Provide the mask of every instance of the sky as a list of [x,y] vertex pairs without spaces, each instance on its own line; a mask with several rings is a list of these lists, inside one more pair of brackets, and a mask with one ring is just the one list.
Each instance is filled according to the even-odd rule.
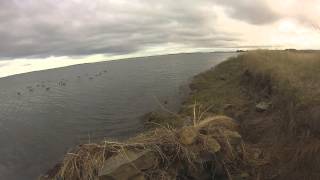
[[286,48],[309,49],[320,49],[320,0],[185,0],[38,0],[0,0],[0,77],[25,72],[71,65],[75,64],[130,57],[186,52],[213,51],[259,48],[282,49]]

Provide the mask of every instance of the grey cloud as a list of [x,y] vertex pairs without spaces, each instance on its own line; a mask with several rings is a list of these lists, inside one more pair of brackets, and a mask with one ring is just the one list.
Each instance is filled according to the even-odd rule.
[[262,0],[215,0],[218,4],[223,5],[226,9],[227,14],[233,18],[245,21],[251,24],[264,24],[271,23],[281,18],[282,18],[282,16],[271,10],[271,8]]
[[[0,58],[38,57],[57,56],[72,56],[96,54],[124,54],[131,53],[157,45],[164,45],[171,43],[186,45],[190,47],[219,47],[232,46],[239,40],[237,35],[218,31],[213,27],[216,17],[215,12],[211,12],[209,17],[206,11],[203,11],[203,7],[217,3],[227,7],[227,11],[231,16],[239,19],[243,19],[254,24],[261,23],[268,23],[274,16],[262,4],[250,5],[247,1],[243,4],[238,1],[229,0],[225,1],[219,0],[213,1],[205,0],[201,1],[189,0],[160,0],[156,1],[142,0],[129,0],[131,1],[115,0],[94,1],[76,0],[61,1],[55,0],[6,0],[0,2]],[[254,17],[249,16],[254,13]]]

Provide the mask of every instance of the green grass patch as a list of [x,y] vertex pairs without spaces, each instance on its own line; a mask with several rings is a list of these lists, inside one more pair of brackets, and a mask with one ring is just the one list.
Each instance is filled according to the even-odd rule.
[[190,110],[194,104],[201,104],[203,110],[207,110],[209,113],[216,114],[225,114],[233,117],[238,115],[240,113],[245,109],[248,102],[248,98],[241,84],[241,78],[244,71],[243,64],[243,60],[238,57],[236,58],[232,58],[205,72],[195,76],[190,86],[192,92],[185,104],[182,111],[187,114],[193,111]]

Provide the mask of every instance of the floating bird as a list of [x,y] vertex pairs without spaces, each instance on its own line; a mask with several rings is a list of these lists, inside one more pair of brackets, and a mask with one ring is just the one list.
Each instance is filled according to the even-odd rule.
[[50,87],[48,87],[47,86],[46,91],[49,91],[50,89]]
[[62,86],[66,86],[66,82],[60,81],[59,81],[58,85]]
[[17,95],[21,95],[21,93],[19,92],[17,92]]

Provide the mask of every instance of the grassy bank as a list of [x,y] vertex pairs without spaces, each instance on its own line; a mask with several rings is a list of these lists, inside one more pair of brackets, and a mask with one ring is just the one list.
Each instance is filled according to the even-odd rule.
[[[320,127],[320,76],[319,72],[320,68],[320,53],[315,51],[311,52],[297,51],[251,51],[229,60],[221,64],[214,69],[196,76],[191,86],[194,91],[186,104],[191,104],[195,102],[209,108],[208,113],[219,114],[226,114],[240,121],[242,134],[248,146],[257,147],[263,151],[262,159],[267,163],[256,168],[260,177],[264,179],[316,179],[320,177],[320,171],[319,167],[320,159],[317,155],[320,151],[319,131]],[[263,112],[257,112],[257,104],[262,102],[269,105],[268,109]],[[187,112],[187,105],[184,111]]]
[[105,162],[133,150],[152,152],[156,160],[147,160],[153,163],[151,168],[144,170],[140,179],[254,179],[318,179],[320,175],[320,159],[317,155],[320,151],[320,73],[320,53],[315,51],[261,51],[247,52],[228,60],[209,70],[194,77],[190,85],[191,93],[183,105],[179,114],[170,113],[166,114],[151,113],[145,117],[146,126],[149,130],[144,133],[125,142],[109,142],[105,141],[99,144],[82,145],[66,156],[61,165],[51,171],[50,177],[63,177],[67,179],[95,179]]

